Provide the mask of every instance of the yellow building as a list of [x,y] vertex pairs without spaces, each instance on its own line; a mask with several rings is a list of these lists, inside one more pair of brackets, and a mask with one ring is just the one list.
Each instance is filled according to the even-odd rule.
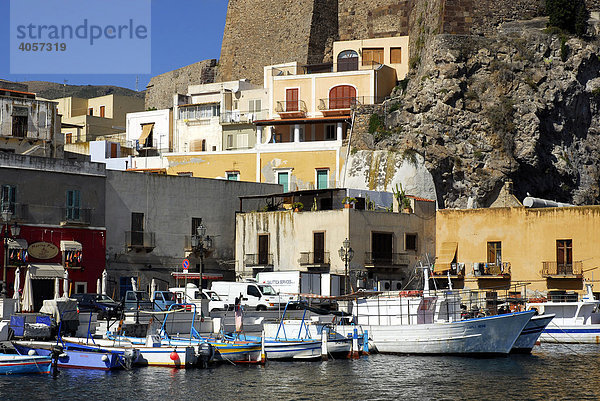
[[526,288],[528,293],[552,290],[583,290],[583,280],[593,281],[595,291],[600,291],[598,280],[600,276],[600,248],[596,242],[600,234],[600,206],[582,206],[578,207],[551,207],[545,208],[503,207],[483,209],[449,210],[439,210],[436,219],[436,262],[434,271],[445,278],[449,268],[457,288],[492,289],[505,289],[523,294]]

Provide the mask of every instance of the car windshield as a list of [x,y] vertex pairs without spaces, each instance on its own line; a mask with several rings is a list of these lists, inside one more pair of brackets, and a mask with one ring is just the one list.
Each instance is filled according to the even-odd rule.
[[210,296],[210,300],[215,301],[221,301],[221,299],[217,293],[213,292],[208,292],[206,293]]
[[272,286],[268,285],[259,285],[259,289],[260,289],[263,295],[277,295],[276,291],[274,290]]
[[102,294],[96,296],[96,301],[109,302],[114,302],[111,298],[106,295]]
[[167,291],[163,292],[163,296],[165,301],[175,301],[175,294],[171,292],[165,292]]
[[140,291],[141,292],[136,292],[136,294],[137,300],[142,301],[150,301],[148,294],[144,292]]

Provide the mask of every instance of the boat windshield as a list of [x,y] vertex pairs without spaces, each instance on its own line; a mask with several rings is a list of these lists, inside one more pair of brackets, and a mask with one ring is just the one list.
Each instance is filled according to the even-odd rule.
[[272,286],[268,285],[258,285],[258,286],[261,291],[263,295],[277,295],[277,293]]

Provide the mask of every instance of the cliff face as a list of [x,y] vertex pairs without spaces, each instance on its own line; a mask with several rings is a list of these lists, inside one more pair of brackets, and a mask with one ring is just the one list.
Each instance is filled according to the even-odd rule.
[[424,47],[419,68],[410,76],[408,86],[391,113],[386,113],[387,131],[375,135],[372,139],[357,134],[355,143],[372,144],[375,149],[391,149],[397,152],[416,152],[424,157],[426,167],[432,175],[440,207],[488,206],[496,197],[505,179],[513,179],[516,196],[521,200],[528,192],[534,196],[581,204],[596,204],[600,202],[600,50],[598,42],[550,35],[543,32],[544,20],[525,23],[505,24],[496,37],[445,35],[432,36]]

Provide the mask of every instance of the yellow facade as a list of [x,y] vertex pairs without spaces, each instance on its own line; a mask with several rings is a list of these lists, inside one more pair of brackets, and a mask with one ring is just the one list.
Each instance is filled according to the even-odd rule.
[[[465,264],[464,288],[496,288],[511,289],[521,293],[526,288],[529,293],[533,291],[564,290],[583,290],[583,280],[593,281],[595,291],[600,291],[600,248],[597,243],[600,233],[600,206],[587,206],[583,207],[535,208],[520,207],[458,210],[441,210],[437,212],[436,237],[436,261],[447,256],[447,248],[457,246],[453,262]],[[474,272],[474,263],[482,264],[490,262],[490,247],[489,243],[500,244],[502,263],[510,263],[510,275],[502,277],[498,275],[476,276]],[[571,247],[565,254],[565,246]]]

